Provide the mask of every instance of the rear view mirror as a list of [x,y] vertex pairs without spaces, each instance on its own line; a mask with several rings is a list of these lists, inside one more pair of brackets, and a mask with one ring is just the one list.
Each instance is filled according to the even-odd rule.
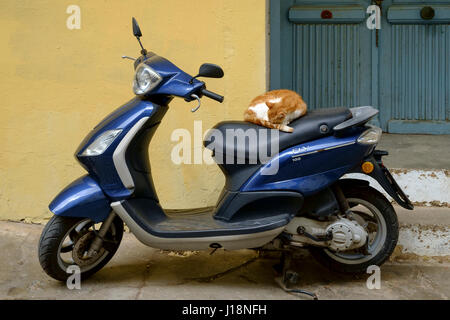
[[147,50],[145,49],[144,48],[140,40],[140,38],[142,35],[140,28],[135,18],[133,16],[132,21],[133,34],[137,39],[141,48],[141,54],[145,57],[147,54]]
[[142,34],[139,26],[135,18],[133,16],[132,21],[133,35],[138,38],[142,36]]
[[220,66],[214,64],[206,63],[205,63],[200,66],[198,75],[196,76],[199,77],[219,78],[221,78],[224,76],[224,73]]
[[190,80],[191,84],[195,78],[202,77],[217,78],[221,78],[225,75],[221,67],[217,65],[209,63],[205,63],[200,66],[198,74]]

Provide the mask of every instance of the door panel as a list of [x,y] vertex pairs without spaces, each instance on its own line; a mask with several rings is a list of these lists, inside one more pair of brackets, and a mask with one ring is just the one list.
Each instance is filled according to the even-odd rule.
[[[371,70],[370,62],[364,61],[364,53],[369,50],[370,39],[364,37],[362,28],[358,25],[350,24],[299,24],[294,27],[294,36],[293,89],[303,96],[310,109],[344,106],[350,107],[370,104],[371,100],[370,74]],[[369,80],[364,82],[363,78],[368,76]],[[365,53],[370,56],[370,52]]]
[[[274,6],[278,11],[279,17],[287,17],[289,23],[285,24],[281,20],[280,41],[279,47],[285,49],[280,51],[278,60],[274,63],[272,55],[271,64],[271,89],[282,88],[288,88],[297,91],[307,103],[309,109],[326,108],[340,106],[346,106],[351,107],[372,104],[372,86],[371,33],[365,26],[366,9],[369,1],[340,1],[285,1],[275,1],[271,2],[271,24],[279,22],[273,19]],[[275,45],[271,45],[271,55]],[[278,62],[279,70],[274,64]]]
[[[333,1],[271,0],[270,11],[271,48],[270,89],[285,88],[296,90],[303,96],[310,109],[344,106],[372,105],[380,109],[379,119],[374,122],[387,131],[397,133],[423,133],[450,134],[450,1],[427,0],[382,0],[381,30],[369,30],[366,25],[366,8],[374,2],[366,0]],[[434,15],[426,17],[420,12],[425,7],[431,7]]]
[[[388,18],[382,20],[382,33],[380,53],[380,92],[381,120],[388,132],[399,133],[432,133],[441,134],[450,133],[450,97],[449,93],[450,83],[450,24],[450,6],[440,5],[435,1],[422,2],[419,4],[411,2],[405,3],[397,1],[383,1],[383,15]],[[423,19],[420,14],[420,9],[428,6],[432,7],[435,15],[433,19]]]

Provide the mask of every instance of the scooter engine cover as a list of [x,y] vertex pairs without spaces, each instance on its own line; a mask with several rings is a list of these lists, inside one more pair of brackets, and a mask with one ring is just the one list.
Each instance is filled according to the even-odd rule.
[[336,251],[342,251],[349,250],[362,247],[366,243],[368,235],[364,228],[356,222],[350,220],[343,218],[329,225],[326,230],[326,233],[331,233],[333,237],[329,244],[329,249]]

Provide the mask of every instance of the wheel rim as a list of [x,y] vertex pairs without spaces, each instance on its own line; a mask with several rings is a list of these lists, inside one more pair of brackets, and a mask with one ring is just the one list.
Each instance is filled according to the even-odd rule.
[[[57,253],[57,258],[59,266],[64,270],[67,270],[68,267],[72,265],[78,265],[73,259],[73,249],[76,248],[77,241],[98,229],[93,221],[89,219],[83,219],[77,223],[72,226],[66,233],[63,237],[59,245]],[[101,263],[107,256],[110,253],[102,247],[92,263],[80,266],[80,272],[83,273],[88,271],[92,269]],[[114,238],[116,234],[116,231],[114,223],[112,223],[108,232]]]
[[[368,239],[369,243],[368,248],[369,256],[355,250],[344,252],[335,252],[328,249],[324,249],[324,252],[331,258],[341,263],[348,264],[358,264],[366,262],[370,260],[378,254],[384,246],[387,236],[387,231],[386,222],[380,210],[368,201],[357,198],[348,198],[347,200],[358,221],[364,220],[368,225],[364,227],[368,233]],[[376,223],[376,232],[371,231]]]

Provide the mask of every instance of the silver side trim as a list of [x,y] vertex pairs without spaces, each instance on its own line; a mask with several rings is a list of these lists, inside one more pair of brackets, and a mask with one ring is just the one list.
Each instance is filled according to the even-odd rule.
[[330,150],[347,146],[352,145],[356,143],[356,141],[352,141],[350,142],[334,146],[321,149],[303,153],[299,153],[291,156],[292,159],[294,159],[308,155],[313,154],[324,151]]
[[129,215],[122,205],[121,201],[111,203],[112,209],[119,215],[139,241],[148,246],[155,248],[170,250],[205,250],[210,248],[210,244],[215,243],[221,244],[224,249],[234,250],[260,247],[266,244],[272,240],[284,230],[284,226],[276,229],[257,233],[237,235],[227,236],[203,237],[191,238],[162,238],[150,234],[141,228]]
[[330,150],[338,148],[347,146],[352,145],[356,143],[356,141],[352,141],[347,143],[346,143],[330,147],[323,149],[324,150]]
[[114,165],[123,184],[126,188],[131,190],[134,189],[134,183],[130,172],[126,163],[125,157],[126,151],[130,142],[136,134],[141,128],[144,124],[150,117],[144,117],[138,121],[129,131],[122,140],[116,148],[113,154],[113,159]]

